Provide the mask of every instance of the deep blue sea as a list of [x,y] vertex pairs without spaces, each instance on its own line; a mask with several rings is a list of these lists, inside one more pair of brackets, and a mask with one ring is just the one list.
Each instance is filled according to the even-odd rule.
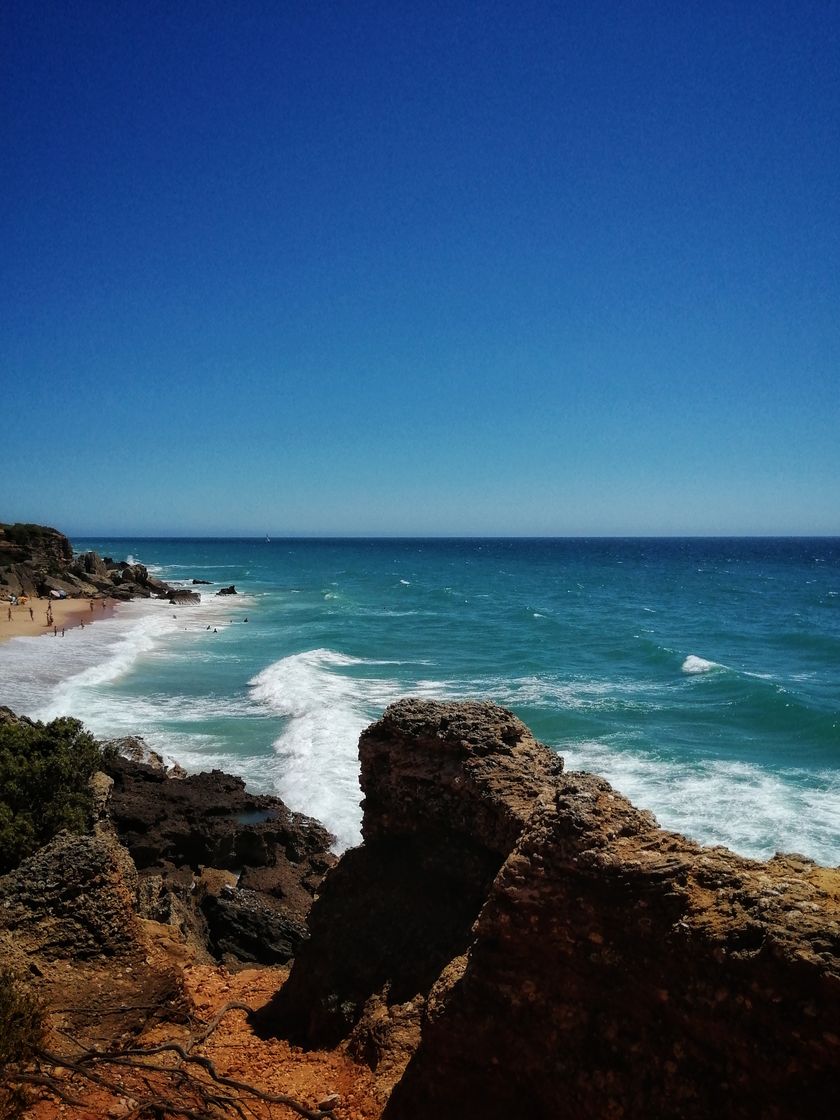
[[[142,734],[150,745],[193,770],[222,767],[327,823],[344,847],[357,842],[360,817],[356,748],[359,731],[401,695],[490,698],[512,709],[572,767],[596,771],[667,825],[706,843],[721,842],[746,855],[765,857],[777,850],[798,851],[827,864],[840,864],[840,539],[759,539],[75,540],[75,548],[142,562],[166,581],[209,579],[199,606],[174,608],[161,602],[128,604],[115,617],[61,638],[18,639],[0,646],[0,702],[41,718],[73,713],[100,735]],[[233,582],[241,595],[220,599],[214,592]]]

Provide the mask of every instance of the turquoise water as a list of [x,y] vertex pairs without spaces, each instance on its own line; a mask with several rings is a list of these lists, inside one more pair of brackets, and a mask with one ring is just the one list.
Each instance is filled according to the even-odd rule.
[[[667,826],[757,857],[792,849],[834,865],[840,855],[840,539],[743,540],[78,540],[75,547],[142,561],[166,580],[210,579],[198,608],[131,603],[115,619],[54,639],[20,640],[0,646],[1,702],[36,715],[78,714],[99,734],[141,733],[153,746],[193,769],[222,765],[328,823],[344,846],[357,841],[359,819],[356,752],[358,733],[389,702],[403,695],[491,698],[511,708],[572,766],[600,772]],[[219,600],[214,590],[233,582],[243,595]]]

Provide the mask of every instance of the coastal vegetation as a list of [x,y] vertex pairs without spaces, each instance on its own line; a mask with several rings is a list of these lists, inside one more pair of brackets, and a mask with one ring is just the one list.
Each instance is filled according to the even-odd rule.
[[103,754],[95,740],[77,719],[63,717],[46,724],[22,719],[4,718],[0,721],[0,874],[9,871],[64,829],[78,833],[85,832],[90,827],[93,805],[90,780],[100,765]]

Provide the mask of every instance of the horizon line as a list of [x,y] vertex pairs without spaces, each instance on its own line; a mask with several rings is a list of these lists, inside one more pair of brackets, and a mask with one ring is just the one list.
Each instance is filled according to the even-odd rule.
[[322,533],[278,534],[215,534],[211,533],[189,534],[132,534],[88,531],[84,532],[65,532],[66,537],[74,538],[105,537],[112,540],[210,540],[255,541],[266,543],[299,540],[307,541],[324,540],[338,541],[371,540],[411,541],[420,540],[601,540],[723,540],[820,539],[829,540],[840,539],[840,533],[804,533],[800,532],[778,533],[651,533],[635,534],[629,533],[483,534],[451,534],[445,533],[413,534],[365,533],[346,534]]

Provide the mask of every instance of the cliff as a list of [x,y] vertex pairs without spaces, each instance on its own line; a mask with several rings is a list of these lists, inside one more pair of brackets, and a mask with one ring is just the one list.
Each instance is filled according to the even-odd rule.
[[327,875],[310,916],[311,940],[301,948],[287,983],[261,1015],[262,1028],[308,1046],[343,1043],[376,1070],[387,1118],[464,1117],[649,1118],[822,1118],[840,1089],[840,873],[791,855],[755,863],[721,848],[706,849],[662,828],[598,777],[570,772],[511,714],[491,704],[446,704],[409,700],[394,705],[360,737],[365,842]]

